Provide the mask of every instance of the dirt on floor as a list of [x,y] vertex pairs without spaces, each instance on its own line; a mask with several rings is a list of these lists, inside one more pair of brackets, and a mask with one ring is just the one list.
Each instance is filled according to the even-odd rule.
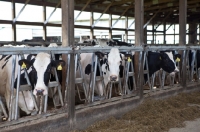
[[111,117],[103,121],[98,122],[89,127],[85,130],[83,132],[116,132],[165,132],[169,130],[170,128],[179,127],[184,127],[184,121],[188,121],[193,120],[197,118],[200,118],[200,92],[196,92],[192,93],[182,93],[172,97],[166,99],[160,100],[155,100],[153,99],[144,101],[141,105],[129,112],[124,115],[120,118],[118,119],[114,117]]

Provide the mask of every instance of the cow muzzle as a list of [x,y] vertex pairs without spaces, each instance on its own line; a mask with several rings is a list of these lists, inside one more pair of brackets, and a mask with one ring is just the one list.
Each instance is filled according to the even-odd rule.
[[44,90],[43,89],[39,90],[36,89],[36,95],[39,96],[43,96],[44,94]]
[[110,81],[117,81],[117,76],[116,75],[112,75],[111,77],[110,75]]

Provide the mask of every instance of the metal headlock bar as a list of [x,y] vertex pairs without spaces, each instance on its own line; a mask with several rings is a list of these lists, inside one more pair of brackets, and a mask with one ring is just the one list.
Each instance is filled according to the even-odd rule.
[[[75,84],[76,84],[75,86],[77,90],[79,97],[80,100],[83,101],[88,102],[88,88],[86,86],[86,78],[84,78],[84,76],[80,61],[81,60],[80,55],[80,53],[76,54],[75,55],[75,70],[74,72],[76,77],[76,72],[77,73],[78,71],[80,75],[80,77],[77,77],[75,79]],[[68,54],[67,73],[66,82],[66,86],[65,93],[64,102],[68,102],[66,101],[67,93],[67,88],[68,90],[70,80],[69,75],[70,68],[69,64],[70,62],[71,54]],[[80,90],[78,84],[81,84],[82,85],[85,98],[82,98],[80,94]]]
[[[81,77],[84,80],[83,76],[83,70],[82,72],[79,56],[80,58],[80,53],[89,53],[98,51],[103,52],[109,52],[112,47],[93,47],[87,46],[89,47],[79,47],[79,49],[74,51],[74,47],[22,47],[8,47],[1,47],[0,49],[0,53],[3,55],[8,55],[12,54],[13,55],[12,66],[12,71],[11,88],[10,86],[11,94],[9,108],[9,121],[14,119],[17,120],[18,118],[18,103],[16,103],[19,96],[18,94],[22,91],[27,89],[20,85],[19,86],[20,79],[21,67],[20,67],[16,70],[18,70],[17,91],[15,96],[14,91],[14,85],[15,75],[16,59],[17,55],[22,58],[24,54],[36,54],[40,52],[45,52],[49,53],[51,50],[51,54],[68,54],[68,58],[67,75],[66,83],[68,84],[69,80],[70,80],[69,75],[69,69],[70,71],[69,62],[70,54],[75,54],[76,60],[75,58],[76,65],[81,73]],[[200,46],[145,46],[147,47],[139,46],[135,46],[129,47],[121,46],[119,47],[115,47],[117,48],[122,52],[124,52],[139,51],[140,53],[139,72],[143,68],[144,70],[144,64],[142,68],[141,64],[142,60],[141,61],[141,56],[144,52],[144,57],[143,61],[147,64],[148,61],[146,55],[147,51],[157,51],[170,50],[183,51],[183,56],[182,60],[188,60],[188,50],[196,50],[194,51],[200,50]],[[92,62],[92,68],[93,68],[91,80],[91,84],[89,88],[84,87],[84,93],[87,101],[92,102],[95,100],[94,94],[94,90],[95,84],[98,79],[96,75],[97,66],[101,67],[100,66],[97,56],[94,56]],[[124,93],[128,94],[131,91],[128,91],[127,86],[127,80],[129,76],[133,76],[135,80],[134,73],[134,66],[129,62],[126,63],[125,74],[125,80]],[[194,74],[194,70],[197,64],[196,61],[196,52],[194,52],[192,60],[191,69],[190,73],[189,73],[191,76],[190,80],[192,79]],[[108,96],[107,97],[107,98],[111,98],[112,87],[110,87],[109,92],[111,93],[105,92],[103,93]],[[182,67],[181,76],[183,77],[182,80],[184,80],[184,65],[185,67],[184,61],[182,63]],[[58,92],[61,105],[62,107],[63,105],[61,92]],[[28,74],[26,70],[25,69],[25,73],[28,84],[27,86],[31,84],[28,78]],[[67,89],[66,87],[65,93],[65,97],[64,98],[66,103]],[[147,71],[143,73],[148,75],[148,65],[146,65],[146,67]],[[154,87],[154,79],[150,85],[151,89],[153,85]],[[165,86],[164,85],[163,81],[164,81],[163,77],[161,81],[162,83],[161,87]],[[46,104],[44,107],[45,110],[47,107],[47,101],[46,99]],[[3,108],[1,100],[0,98],[0,106]],[[38,108],[35,102],[35,106],[37,112]],[[7,117],[6,113],[4,108],[4,113],[5,117]],[[140,77],[144,75],[138,75],[138,81]],[[131,68],[131,72],[128,71],[130,66]],[[101,78],[102,84],[103,86],[103,78]],[[61,86],[57,84],[55,85],[51,85],[54,86]],[[163,72],[162,76],[164,76],[165,76],[165,73]],[[196,73],[198,72],[196,67]],[[60,87],[57,89],[60,91]],[[93,64],[95,64],[94,68],[93,66]],[[59,82],[57,79],[55,81]],[[42,110],[44,108],[39,108]],[[84,81],[81,83],[84,84]],[[137,85],[133,87],[135,88]],[[16,99],[15,101],[15,97],[16,95]],[[33,94],[32,97],[34,98]],[[149,76],[148,79],[149,81]],[[30,91],[32,94],[31,90]]]
[[[15,108],[12,109],[15,109],[14,116],[14,117],[16,121],[19,117],[18,118],[19,113],[18,104],[19,96],[19,92],[21,92],[23,96],[23,94],[23,91],[29,91],[34,104],[34,106],[36,110],[37,113],[38,111],[38,109],[35,98],[32,91],[32,88],[28,74],[27,70],[25,67],[23,70],[24,71],[26,80],[28,84],[26,85],[20,85],[20,79],[21,71],[22,71],[21,67],[22,66],[18,65],[17,80],[16,95],[15,94],[16,99],[15,102],[15,106],[11,106]],[[18,56],[18,60],[24,59],[24,55],[23,54],[19,54]],[[27,109],[28,109],[27,106],[24,96],[23,97],[24,99],[25,104]],[[16,63],[15,61],[14,63]]]

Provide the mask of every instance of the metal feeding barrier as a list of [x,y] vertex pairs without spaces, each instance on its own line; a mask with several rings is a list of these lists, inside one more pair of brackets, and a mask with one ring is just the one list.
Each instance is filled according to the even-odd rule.
[[[147,57],[148,55],[147,52],[150,51],[156,52],[163,51],[180,51],[184,52],[182,54],[182,60],[185,60],[186,53],[188,49],[188,47],[184,46],[146,46],[145,48],[145,52],[147,55],[144,56],[144,60],[145,66],[144,64],[146,71],[145,69],[144,74],[147,74],[147,77],[149,81],[148,82],[149,88],[150,86],[150,91],[152,91],[155,85],[155,81],[156,73],[152,74],[152,75],[151,79],[149,76],[148,61]],[[162,89],[164,88],[166,73],[165,71],[161,69],[158,73],[159,81],[160,88]],[[181,67],[182,71],[177,73],[175,74],[178,74],[179,82],[180,80],[180,73],[185,74],[184,72],[181,72],[184,71],[185,67],[184,68],[185,64],[185,61],[182,61],[182,67]],[[170,86],[173,86],[174,84],[174,82],[175,76],[170,76]],[[176,62],[176,64],[180,69],[180,63],[178,62]]]
[[[17,72],[15,71],[16,65],[16,56],[19,56],[19,59],[23,58],[24,54],[36,54],[42,52],[50,53],[53,60],[55,54],[64,54],[68,56],[67,63],[67,67],[66,65],[67,70],[66,87],[64,95],[64,102],[62,102],[63,98],[61,92],[61,88],[58,79],[56,75],[56,82],[50,83],[49,87],[57,87],[59,100],[59,106],[62,106],[72,100],[66,97],[75,89],[69,87],[69,83],[71,83],[70,72],[72,72],[75,76],[78,72],[81,75],[76,77],[74,83],[82,85],[85,98],[80,97],[80,88],[75,88],[79,93],[79,97],[85,102],[84,108],[85,107],[97,104],[96,102],[100,103],[112,101],[112,94],[113,86],[109,87],[106,92],[105,85],[104,88],[104,93],[102,97],[99,97],[94,94],[94,90],[96,86],[96,82],[99,81],[104,85],[102,72],[101,69],[100,60],[94,53],[91,62],[92,67],[91,70],[91,74],[89,78],[84,78],[84,73],[81,65],[81,61],[80,53],[93,53],[97,52],[109,53],[112,47],[80,47],[77,51],[70,47],[39,47],[41,48],[35,47],[13,48],[7,48],[1,47],[0,51],[2,55],[13,55],[12,66],[12,72],[13,74],[11,82],[11,102],[9,106],[11,108],[8,115],[10,121],[14,119],[17,120],[18,118],[18,109],[17,100],[13,100],[18,98],[18,93],[24,90],[33,90],[30,87],[30,82],[28,79],[28,74],[26,70],[27,69],[23,69],[27,78],[27,85],[25,86],[19,85],[21,72],[21,67],[18,67]],[[144,47],[140,46],[136,46],[128,47],[123,46],[117,47],[120,52],[126,52],[130,53],[134,51],[139,53],[138,71],[138,76],[135,75],[135,70],[136,68],[133,62],[129,61],[130,60],[125,61],[124,75],[123,79],[118,83],[121,83],[121,89],[119,86],[119,91],[122,93],[119,99],[123,96],[129,95],[133,94],[135,90],[139,90],[143,93],[143,89],[141,89],[140,81],[144,78],[144,74],[148,74],[148,59],[146,53],[149,51],[155,51],[174,50],[182,52],[182,58],[178,65],[180,65],[181,70],[179,74],[180,74],[181,78],[181,86],[186,87],[186,73],[183,71],[186,71],[186,63],[188,58],[187,56],[188,50],[200,50],[200,47],[196,46],[192,47],[188,46],[148,46]],[[47,99],[42,103],[44,103],[43,107],[37,108],[37,105],[35,105],[35,111],[42,113],[42,111],[47,112]],[[159,75],[160,81],[159,80],[161,90],[164,87],[165,73],[161,72]],[[15,96],[14,88],[14,82],[15,78],[14,73],[18,73],[17,88],[17,93]],[[193,55],[193,60],[191,64],[192,69],[195,69],[196,64],[195,55]],[[70,60],[73,55],[75,64],[74,67],[70,67]],[[150,81],[148,85],[152,88],[155,84],[154,81]],[[90,83],[88,87],[84,84],[86,79],[89,79]],[[129,81],[132,76],[133,86],[134,87],[130,87]],[[100,76],[96,76],[97,70],[100,69]],[[53,98],[55,108],[58,105]],[[194,72],[191,69],[190,74],[192,76]],[[70,105],[68,109],[74,110]],[[52,88],[48,88],[50,93]],[[5,111],[4,113],[5,117],[7,117]],[[53,71],[56,72],[56,69]],[[143,69],[145,69],[143,73]],[[0,104],[1,106],[1,99]]]

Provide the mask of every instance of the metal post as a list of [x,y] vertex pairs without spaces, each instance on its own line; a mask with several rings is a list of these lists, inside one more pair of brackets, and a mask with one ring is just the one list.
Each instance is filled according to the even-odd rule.
[[13,107],[15,106],[12,106],[14,97],[14,86],[15,74],[16,60],[16,55],[11,56],[13,57],[12,60],[12,72],[11,83],[10,87],[11,85],[10,90],[10,95],[9,110],[9,121],[13,120]]
[[[94,18],[93,13],[92,11],[90,14],[90,26],[92,26],[94,22]],[[90,30],[90,39],[94,39],[94,29],[92,27]]]
[[[109,27],[113,26],[112,25],[112,14],[109,14]],[[110,27],[109,32],[109,39],[112,39],[112,29]]]
[[[21,67],[22,66],[18,65],[18,69],[17,78],[17,84],[16,93],[16,97],[15,102],[16,100],[15,105],[15,120],[19,119],[18,118],[18,106],[19,94],[20,80],[21,71]],[[19,60],[21,60],[21,56],[20,55],[18,56]],[[24,101],[25,101],[25,100],[24,99]]]
[[[47,40],[47,33],[46,24],[44,24],[43,27],[43,38],[46,42]],[[46,17],[46,5],[43,5],[43,20],[45,23]]]
[[[13,37],[12,39],[15,43],[16,41],[16,24],[14,21],[12,24],[12,35]],[[16,15],[15,8],[15,0],[12,0],[12,20],[13,18],[13,21],[16,16],[15,13]]]

